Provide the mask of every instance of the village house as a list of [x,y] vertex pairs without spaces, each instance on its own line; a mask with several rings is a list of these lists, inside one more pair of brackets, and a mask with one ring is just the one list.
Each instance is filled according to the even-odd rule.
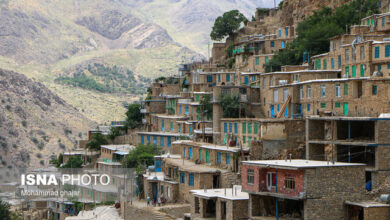
[[[344,201],[359,201],[364,198],[365,186],[364,171],[366,165],[355,163],[347,163],[324,161],[302,160],[295,160],[287,159],[285,160],[276,160],[246,161],[242,162],[241,175],[242,188],[244,192],[248,192],[249,196],[248,215],[250,219],[266,219],[267,217],[289,217],[289,219],[322,219],[327,220],[344,219]],[[328,212],[332,209],[332,215]]]

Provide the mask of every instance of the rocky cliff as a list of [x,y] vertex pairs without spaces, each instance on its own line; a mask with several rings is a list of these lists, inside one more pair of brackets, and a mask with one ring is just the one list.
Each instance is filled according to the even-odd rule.
[[72,106],[46,88],[43,84],[35,82],[18,73],[0,69],[0,163],[0,167],[9,167],[7,168],[46,165],[49,163],[50,156],[75,147],[79,138],[86,138],[88,130],[96,127],[96,124],[82,115]]

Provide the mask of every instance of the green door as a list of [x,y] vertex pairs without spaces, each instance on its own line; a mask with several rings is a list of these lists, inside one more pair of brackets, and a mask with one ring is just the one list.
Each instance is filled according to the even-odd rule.
[[199,160],[202,161],[203,160],[202,155],[202,149],[199,149]]
[[352,68],[352,77],[354,77],[355,79],[356,75],[356,65],[353,65]]
[[344,116],[347,116],[348,114],[348,104],[346,101],[344,104]]
[[206,163],[209,163],[209,152],[210,151],[206,150]]

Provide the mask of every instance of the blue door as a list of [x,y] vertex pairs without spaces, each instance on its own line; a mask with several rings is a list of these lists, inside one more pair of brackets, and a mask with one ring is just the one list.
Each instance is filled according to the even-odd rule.
[[192,159],[192,147],[189,147],[188,152],[189,150],[189,159]]
[[221,162],[221,153],[219,152],[217,152],[217,163],[220,164]]
[[249,77],[247,76],[245,76],[244,80],[244,84],[248,85],[249,83]]
[[287,118],[288,118],[288,107],[287,105],[284,113],[284,117]]
[[271,117],[274,118],[274,107],[275,106],[271,105]]

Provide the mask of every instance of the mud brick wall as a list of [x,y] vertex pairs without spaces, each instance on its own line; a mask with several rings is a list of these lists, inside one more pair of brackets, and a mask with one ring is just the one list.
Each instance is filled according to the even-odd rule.
[[[304,203],[304,218],[308,220],[314,219],[333,220],[344,219],[344,201],[348,200],[353,201],[358,201],[365,197],[363,195],[365,192],[365,173],[364,166],[349,166],[345,167],[327,167],[312,169],[306,169],[304,177],[304,185],[307,198]],[[332,215],[329,215],[329,210],[332,210]]]

